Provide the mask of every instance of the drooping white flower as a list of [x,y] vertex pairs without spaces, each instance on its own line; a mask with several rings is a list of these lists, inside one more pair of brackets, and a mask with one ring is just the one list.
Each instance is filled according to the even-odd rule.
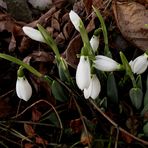
[[99,38],[95,35],[94,34],[90,40],[90,44],[94,52],[96,52],[99,46]]
[[97,57],[96,55],[96,60],[94,60],[94,65],[96,69],[103,71],[113,71],[121,69],[120,68],[120,64],[115,61],[112,59],[108,57],[102,55],[98,55]]
[[25,26],[22,28],[25,34],[33,40],[45,43],[45,41],[42,35],[39,30],[33,28],[31,27]]
[[101,87],[100,82],[96,75],[94,74],[93,74],[91,79],[89,87],[84,89],[84,96],[87,100],[90,96],[92,99],[96,99],[99,94],[101,90]]
[[141,74],[147,69],[148,65],[148,59],[146,58],[148,58],[146,54],[144,54],[142,55],[137,57],[135,60],[131,61],[130,61],[129,65],[131,66],[132,72],[137,74]]
[[32,88],[27,79],[25,78],[27,77],[22,76],[24,77],[18,77],[16,83],[16,91],[17,95],[19,98],[25,100],[23,101],[27,101],[31,98],[32,94]]
[[69,14],[70,19],[72,23],[77,31],[80,31],[79,27],[81,19],[78,15],[79,14],[75,13],[72,9]]
[[80,59],[79,63],[77,67],[76,74],[76,82],[79,88],[82,90],[85,88],[88,88],[90,83],[91,76],[90,71],[90,65],[89,60],[87,56],[81,56]]

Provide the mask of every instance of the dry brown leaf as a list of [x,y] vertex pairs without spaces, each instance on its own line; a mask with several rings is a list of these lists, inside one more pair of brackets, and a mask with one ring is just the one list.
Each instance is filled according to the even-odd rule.
[[95,8],[99,8],[103,7],[103,1],[105,0],[92,0],[93,2],[93,6],[97,7]]
[[36,135],[34,130],[31,125],[27,124],[24,123],[24,129],[26,133],[29,137],[34,137]]
[[130,42],[137,47],[144,51],[148,49],[148,26],[147,28],[145,24],[148,24],[148,10],[142,5],[138,3],[134,2],[115,2],[117,3],[113,3],[113,8],[116,21],[119,28],[123,36]]
[[76,55],[80,53],[80,49],[82,45],[82,43],[80,35],[78,35],[72,39],[69,44],[65,52],[66,58],[66,62],[67,60],[68,64],[74,68],[76,68],[77,65],[79,60],[76,56]]
[[84,6],[85,4],[85,9],[87,16],[91,13],[92,7],[92,0],[83,0]]
[[38,137],[36,137],[36,143],[38,144],[47,145],[48,143],[48,141],[43,139],[44,138]]
[[33,148],[34,146],[34,145],[30,143],[26,143],[24,146],[24,148]]
[[127,134],[123,132],[121,132],[121,137],[124,139],[122,140],[126,140],[124,141],[129,144],[133,142],[133,138]]
[[41,115],[41,111],[40,113],[37,109],[34,108],[32,111],[32,121],[34,122],[39,121],[40,118],[42,114]]

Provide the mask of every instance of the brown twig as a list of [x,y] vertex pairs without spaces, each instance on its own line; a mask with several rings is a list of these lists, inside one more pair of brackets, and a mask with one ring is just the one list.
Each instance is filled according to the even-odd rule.
[[133,139],[139,142],[140,142],[145,145],[148,145],[148,141],[143,140],[131,134],[122,128],[117,126],[119,125],[117,124],[110,118],[96,105],[92,99],[89,99],[89,101],[100,114],[105,118],[116,128],[121,132],[127,135]]
[[[75,103],[77,109],[80,115],[80,118],[82,122],[84,129],[85,132],[88,137],[89,140],[89,134],[86,126],[85,123],[82,113],[78,104],[74,97],[73,98],[73,99]],[[90,140],[88,143],[88,147],[91,148],[90,142],[91,144]]]
[[60,142],[63,132],[63,127],[62,122],[58,113],[55,108],[52,104],[45,100],[40,100],[36,101],[36,102],[32,104],[20,113],[10,119],[15,119],[19,117],[25,113],[26,111],[30,109],[37,104],[41,102],[43,102],[49,105],[50,107],[51,105],[51,107],[54,111],[56,115],[59,122],[60,127],[61,131],[59,138],[59,142]]

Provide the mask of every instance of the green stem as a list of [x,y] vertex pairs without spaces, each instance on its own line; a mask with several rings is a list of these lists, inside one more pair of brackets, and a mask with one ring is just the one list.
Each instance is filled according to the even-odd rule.
[[25,68],[36,76],[39,77],[43,77],[43,75],[34,68],[31,66],[25,63],[19,59],[16,58],[6,54],[0,53],[0,58],[2,58],[9,61],[13,62]]
[[60,54],[57,46],[55,42],[51,36],[49,32],[47,32],[47,30],[43,28],[40,24],[37,24],[37,26],[42,35],[45,40],[46,44],[50,47],[51,47],[55,54],[57,59],[60,59]]
[[102,30],[103,32],[105,46],[104,49],[104,54],[110,57],[112,57],[111,53],[108,46],[108,36],[107,31],[103,18],[98,10],[93,6],[92,7],[100,21]]
[[84,46],[84,48],[83,53],[80,53],[86,56],[91,55],[94,53],[92,52],[93,50],[90,44],[90,43],[87,32],[82,21],[80,19],[80,26],[79,24],[80,33]]
[[126,71],[126,73],[130,78],[132,82],[134,88],[136,88],[137,87],[135,78],[134,77],[133,73],[129,64],[125,56],[121,51],[120,53],[120,57],[123,64],[124,68]]

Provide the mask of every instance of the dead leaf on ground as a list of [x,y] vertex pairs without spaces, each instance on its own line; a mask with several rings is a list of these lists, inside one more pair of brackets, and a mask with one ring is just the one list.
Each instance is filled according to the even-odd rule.
[[34,145],[30,143],[26,143],[24,146],[24,148],[33,148],[34,146]]
[[129,144],[133,142],[133,138],[125,133],[123,132],[121,132],[121,136],[126,142],[127,143]]
[[48,143],[48,141],[38,136],[39,137],[34,138],[36,139],[36,143],[38,144],[47,145]]
[[42,113],[41,115],[41,111],[40,113],[37,109],[33,108],[32,113],[32,121],[34,122],[39,121],[39,118],[40,120]]
[[26,133],[29,137],[34,137],[36,135],[34,130],[31,125],[27,124],[24,124],[24,129]]
[[21,36],[22,36],[21,26],[16,23],[8,14],[0,13],[0,32],[3,33],[3,32],[6,34],[2,35],[1,33],[1,38],[0,36],[1,41],[5,41],[7,42],[9,51],[14,51],[14,50],[16,47],[16,38],[20,37]]
[[148,10],[142,5],[138,3],[134,2],[117,2],[113,3],[113,9],[116,21],[119,28],[123,36],[130,42],[137,47],[144,51],[148,49],[148,27],[146,27],[146,24],[148,24]]

